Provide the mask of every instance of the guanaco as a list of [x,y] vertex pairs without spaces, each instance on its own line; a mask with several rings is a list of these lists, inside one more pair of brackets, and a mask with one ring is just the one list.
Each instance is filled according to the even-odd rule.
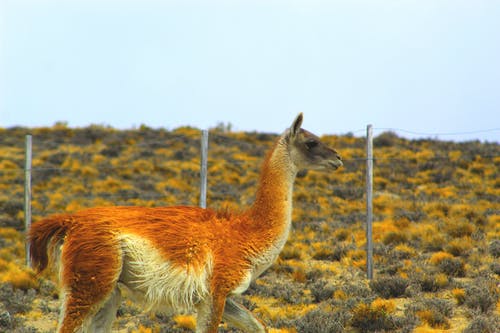
[[240,294],[275,261],[286,242],[291,225],[293,183],[300,169],[335,170],[342,166],[342,160],[336,151],[328,147],[315,135],[301,128],[303,117],[301,112],[287,130],[279,137],[263,162],[259,183],[253,205],[239,213],[184,206],[150,208],[121,206],[92,208],[70,214],[53,215],[33,224],[28,234],[31,261],[35,269],[40,272],[51,266],[58,268],[62,301],[58,329],[59,333],[86,332],[110,332],[125,288],[131,298],[140,301],[148,310],[196,312],[196,333],[216,333],[222,320],[246,332],[266,332],[265,326],[248,310],[229,297]]

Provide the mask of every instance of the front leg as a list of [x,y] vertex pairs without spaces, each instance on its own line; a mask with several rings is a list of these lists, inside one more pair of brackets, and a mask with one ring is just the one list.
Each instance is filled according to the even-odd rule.
[[197,306],[197,314],[196,333],[217,333],[218,327],[221,322],[224,309],[226,295],[221,295],[215,294],[200,302]]
[[264,325],[247,309],[243,306],[237,303],[229,298],[227,298],[225,304],[223,316],[223,320],[229,323],[233,326],[242,330],[246,332],[253,333],[265,333],[266,329]]

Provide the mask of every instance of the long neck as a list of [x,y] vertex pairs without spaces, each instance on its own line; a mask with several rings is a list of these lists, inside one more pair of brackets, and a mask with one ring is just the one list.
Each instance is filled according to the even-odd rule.
[[281,137],[267,156],[262,167],[259,184],[256,195],[255,202],[249,210],[251,216],[256,227],[269,228],[274,229],[289,226],[291,221],[292,205],[292,194],[294,181],[297,173],[296,168],[291,161],[291,159],[285,138]]

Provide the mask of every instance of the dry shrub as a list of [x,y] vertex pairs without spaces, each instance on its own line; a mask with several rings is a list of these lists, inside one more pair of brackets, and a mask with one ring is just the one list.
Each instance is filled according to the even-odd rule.
[[405,313],[408,315],[413,315],[419,318],[423,322],[429,325],[434,328],[444,329],[448,329],[450,326],[448,319],[453,315],[453,305],[450,301],[438,298],[423,298],[408,304],[406,307]]
[[318,308],[307,313],[303,316],[294,321],[293,325],[296,328],[297,332],[304,333],[341,333],[345,331],[345,327],[349,319],[349,313],[342,311],[328,311]]
[[446,274],[453,277],[465,277],[466,273],[465,265],[464,261],[458,258],[446,258],[441,261],[438,266],[441,271]]
[[414,256],[416,252],[415,249],[405,244],[400,244],[394,247],[394,249],[395,255],[400,259],[408,259]]
[[429,260],[430,263],[435,265],[444,273],[450,276],[457,277],[464,277],[466,272],[465,265],[464,261],[459,258],[454,258],[452,254],[445,252],[435,252]]
[[447,275],[443,274],[437,274],[435,278],[436,285],[441,289],[441,288],[445,288],[449,285],[450,281]]
[[292,277],[294,281],[301,283],[305,283],[307,281],[307,277],[306,273],[303,268],[298,268],[292,273]]
[[280,258],[284,260],[297,259],[301,259],[302,255],[300,250],[295,247],[294,247],[291,245],[286,245],[280,254]]
[[421,291],[426,292],[436,292],[443,288],[447,287],[449,284],[449,280],[446,274],[439,274],[423,272],[416,274],[412,275],[412,283],[420,287]]
[[395,245],[404,243],[408,242],[408,235],[406,231],[391,231],[384,235],[382,242],[386,245]]
[[346,241],[348,238],[352,233],[353,232],[345,228],[341,228],[337,230],[336,230],[334,234],[336,239],[339,241]]
[[488,248],[491,255],[496,258],[500,258],[500,240],[498,239],[494,239],[496,240],[491,241]]
[[471,250],[473,246],[472,245],[472,240],[468,237],[465,238],[453,239],[444,248],[446,252],[450,253],[455,256],[464,256],[468,254]]
[[355,249],[349,248],[347,252],[346,256],[350,258],[354,261],[367,258],[366,257],[366,251],[363,249]]
[[328,248],[322,248],[318,250],[312,255],[312,257],[313,259],[318,260],[325,260],[332,261],[337,260],[339,259],[335,259],[333,250],[332,250]]
[[446,242],[446,239],[444,235],[438,232],[434,233],[428,234],[422,235],[422,239],[417,234],[412,237],[417,239],[421,239],[422,242],[422,246],[423,250],[430,251],[439,251],[443,249],[443,244],[447,243]]
[[312,257],[317,260],[339,261],[344,257],[346,256],[349,250],[352,250],[352,247],[341,244],[337,245],[332,249],[328,248],[322,248],[318,250],[314,253]]
[[465,221],[449,221],[444,227],[443,231],[452,237],[456,238],[460,238],[467,237],[471,236],[475,230],[475,226],[470,223],[471,222]]
[[25,291],[19,289],[15,289],[10,283],[4,283],[0,285],[0,302],[3,303],[8,312],[12,315],[19,313],[26,313],[30,311],[32,307],[32,303],[35,296],[35,291],[32,289]]
[[348,299],[348,297],[346,293],[342,290],[338,289],[339,290],[335,290],[333,294],[333,298],[336,300],[339,300],[344,301]]
[[450,327],[449,321],[447,319],[441,312],[435,310],[429,309],[425,309],[421,310],[418,310],[416,313],[417,317],[422,321],[434,328],[447,329],[451,328]]
[[377,299],[370,304],[360,303],[352,310],[352,317],[350,321],[352,327],[358,328],[360,332],[369,332],[390,330],[394,329],[395,325],[393,317],[391,315],[395,308],[394,303],[390,304],[383,300]]
[[460,288],[456,288],[452,290],[452,294],[458,305],[462,305],[465,301],[465,290]]
[[481,278],[477,278],[470,286],[466,287],[465,292],[465,300],[464,304],[473,311],[482,313],[486,314],[494,310],[496,303],[500,298],[500,293],[496,284],[493,279]]
[[312,283],[310,287],[311,295],[313,298],[315,303],[318,303],[328,299],[332,298],[333,295],[335,291],[335,288],[327,283],[327,281],[323,280],[317,280],[316,282]]
[[466,328],[461,333],[475,333],[479,332],[484,333],[497,333],[500,326],[500,318],[497,316],[475,316]]
[[408,280],[403,278],[399,276],[384,276],[373,279],[370,283],[370,288],[379,295],[384,298],[391,298],[398,297],[402,296],[405,292],[409,284]]
[[9,312],[5,309],[4,305],[0,301],[0,331],[5,333],[7,329],[11,330],[13,326],[13,319]]
[[490,264],[490,268],[492,272],[500,276],[500,262],[495,261]]

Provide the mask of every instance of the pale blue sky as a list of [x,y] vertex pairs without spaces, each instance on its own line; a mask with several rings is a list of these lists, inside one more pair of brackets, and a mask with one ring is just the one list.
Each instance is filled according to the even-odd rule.
[[72,127],[103,123],[120,129],[143,125],[172,129],[185,124],[205,129],[221,122],[232,124],[235,130],[280,132],[289,125],[298,112],[305,112],[304,127],[320,134],[340,134],[362,130],[370,122],[377,128],[398,128],[421,133],[447,133],[485,131],[480,133],[437,136],[442,139],[460,140],[473,139],[500,141],[500,0],[333,0],[329,1],[255,0],[169,1],[147,0],[0,0],[0,127],[51,125],[58,121],[66,121]]

